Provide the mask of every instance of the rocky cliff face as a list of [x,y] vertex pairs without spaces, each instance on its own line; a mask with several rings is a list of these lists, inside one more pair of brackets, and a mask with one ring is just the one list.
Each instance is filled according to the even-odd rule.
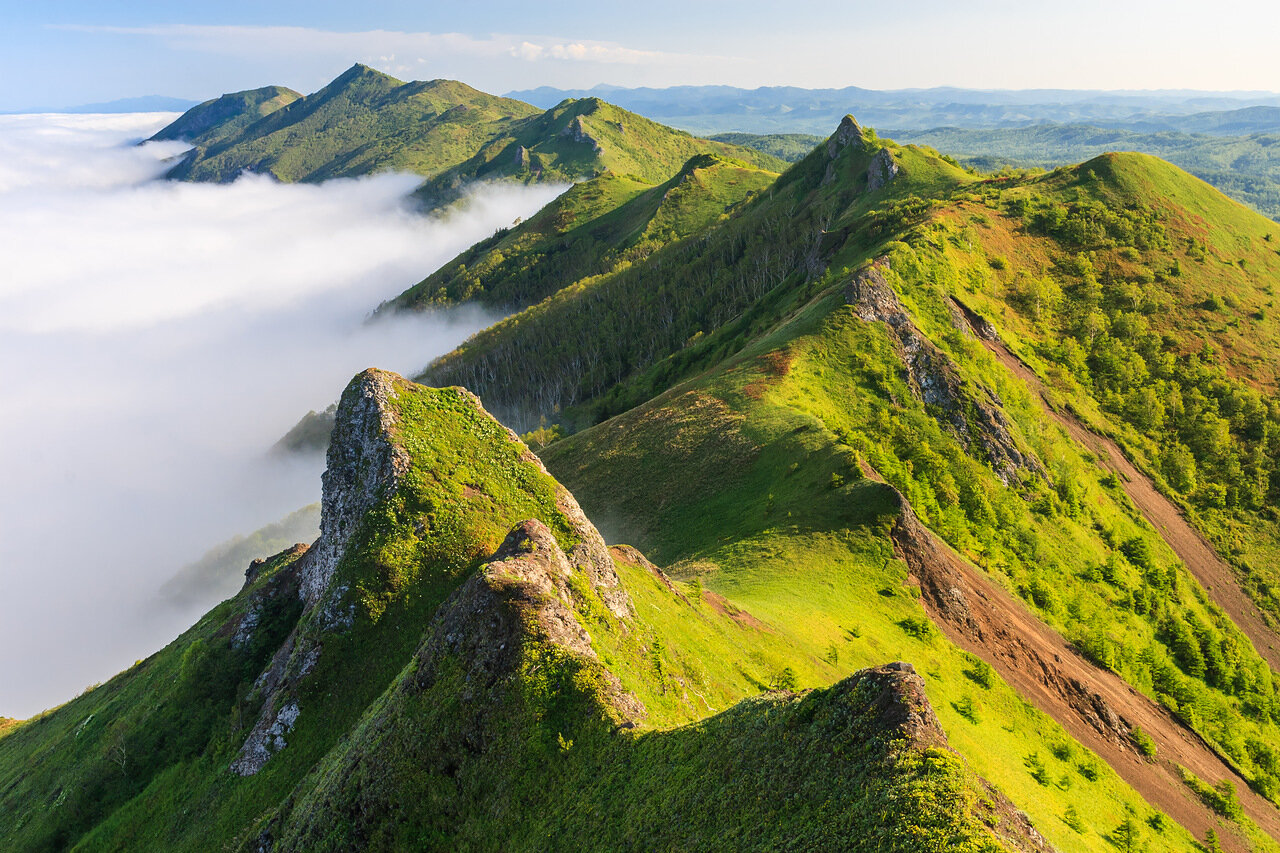
[[1004,483],[1012,483],[1022,471],[1044,475],[1043,467],[1035,457],[1019,449],[1011,434],[1010,424],[993,393],[967,389],[950,357],[925,337],[901,303],[886,279],[887,259],[882,258],[856,272],[845,290],[846,301],[863,321],[884,323],[896,343],[903,362],[905,377],[912,391],[967,450],[986,459]]
[[381,496],[393,489],[409,465],[408,452],[392,443],[391,434],[395,419],[390,403],[396,392],[393,374],[370,369],[358,375],[344,391],[337,411],[322,481],[323,495],[320,536],[306,559],[302,572],[302,593],[308,604],[314,604],[327,587],[345,547],[357,524]]
[[900,170],[891,153],[887,148],[881,148],[873,157],[868,167],[867,174],[867,185],[868,191],[874,192],[884,187],[898,175]]

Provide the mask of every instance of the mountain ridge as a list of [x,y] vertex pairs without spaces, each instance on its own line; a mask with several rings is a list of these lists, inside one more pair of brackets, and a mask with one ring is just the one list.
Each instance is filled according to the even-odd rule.
[[[930,148],[887,141],[847,114],[833,132],[787,170],[714,210],[745,163],[697,152],[657,186],[608,171],[590,178],[545,212],[480,244],[456,263],[488,261],[479,282],[533,303],[428,367],[426,387],[374,369],[354,378],[335,413],[320,540],[252,567],[246,587],[157,657],[0,739],[0,807],[22,817],[6,838],[38,849],[162,838],[174,850],[220,842],[240,849],[475,848],[764,847],[930,850],[1280,849],[1280,685],[1265,632],[1280,622],[1274,573],[1280,420],[1275,388],[1280,332],[1269,309],[1280,267],[1270,223],[1169,164],[1138,154],[1109,154],[1048,173],[976,174]],[[600,101],[533,116],[543,150],[501,139],[463,171],[579,168],[639,126]],[[1218,574],[1206,576],[1171,528],[1178,515],[1217,550]],[[547,264],[541,254],[580,226],[596,235],[579,264]],[[650,245],[632,242],[694,188],[695,216],[656,228]],[[488,413],[530,432],[540,455]],[[1259,608],[1256,625],[1230,597],[1239,593]],[[177,802],[202,804],[176,826]]]
[[[458,200],[465,184],[480,179],[571,181],[612,169],[634,174],[651,185],[666,180],[693,154],[709,150],[768,166],[780,165],[778,160],[754,150],[695,139],[593,99],[544,112],[523,102],[486,94],[454,80],[404,82],[358,63],[316,92],[303,97],[277,86],[231,94],[197,106],[151,138],[159,140],[181,138],[194,144],[192,150],[167,174],[170,179],[227,182],[246,171],[269,174],[282,181],[317,181],[394,170],[413,172],[429,180],[417,196],[435,206]],[[513,144],[530,159],[519,161]],[[632,139],[625,136],[625,123],[632,124]],[[603,111],[608,118],[590,118]],[[607,140],[606,150],[595,139]]]
[[[35,785],[60,784],[47,760],[4,788],[5,811],[23,816],[0,833],[30,849],[78,843],[96,846],[164,836],[171,849],[205,848],[217,836],[242,849],[398,848],[406,843],[492,845],[490,807],[528,815],[501,835],[516,849],[543,849],[543,826],[599,850],[639,833],[653,843],[693,837],[708,845],[727,833],[749,847],[768,847],[776,833],[861,849],[917,851],[942,841],[955,850],[1046,849],[1030,825],[1014,820],[996,836],[979,814],[1015,815],[1011,805],[976,781],[950,750],[914,671],[903,663],[863,671],[827,690],[773,694],[719,715],[697,730],[676,728],[674,757],[662,741],[630,734],[640,720],[651,727],[672,701],[652,684],[654,662],[689,673],[641,619],[632,592],[688,608],[655,567],[615,559],[569,493],[549,478],[539,460],[462,389],[428,389],[372,369],[355,377],[342,397],[326,475],[320,539],[254,566],[242,590],[169,648],[65,707],[16,727],[0,741],[0,766],[48,729],[75,730],[52,753],[75,760],[78,774],[126,784],[119,794],[98,782],[75,796],[79,830],[58,823],[15,806],[14,798]],[[395,604],[378,591],[427,592],[428,578],[395,581],[396,545],[427,525],[450,539],[449,504],[500,507],[513,519],[538,491],[542,517],[517,522],[495,548],[475,526],[461,536],[467,567],[451,579],[420,639],[393,644],[406,652],[400,673],[372,688],[350,678],[371,662],[358,651],[395,636]],[[126,697],[178,667],[176,702],[249,648],[258,650],[234,669],[242,677],[232,731],[173,754],[152,781],[129,777],[166,752],[140,746],[158,711],[135,705],[108,730],[99,696]],[[759,793],[730,810],[706,807],[707,786],[690,779],[717,777],[744,737],[769,750],[735,788]],[[582,791],[573,778],[620,759],[595,816],[519,793],[535,783]],[[206,792],[202,807],[174,828],[159,805],[174,780],[195,770]],[[709,817],[682,822],[633,811],[651,800],[653,784]],[[762,795],[796,783],[797,774],[823,780],[826,795],[777,801]],[[361,713],[343,712],[350,738],[331,728],[336,695],[356,696]],[[466,469],[441,467],[439,454],[466,453]],[[780,718],[811,729],[799,747]],[[628,651],[641,639],[652,651],[628,662]],[[440,428],[465,441],[466,448],[450,448]],[[352,797],[362,803],[355,813],[333,806]],[[675,619],[732,623],[720,614]],[[410,497],[425,488],[443,503]],[[408,523],[385,524],[408,509]],[[898,802],[891,814],[871,805]],[[426,714],[426,732],[410,722]],[[425,800],[406,799],[417,785]],[[685,770],[669,777],[672,761]]]

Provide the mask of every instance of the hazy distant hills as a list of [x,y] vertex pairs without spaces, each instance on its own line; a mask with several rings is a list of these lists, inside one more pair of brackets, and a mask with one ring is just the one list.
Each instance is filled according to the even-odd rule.
[[197,104],[194,100],[156,95],[143,96],[115,99],[110,101],[84,104],[73,106],[35,107],[18,111],[4,111],[8,114],[43,113],[87,114],[98,113],[169,112],[184,111]]
[[1077,90],[1019,90],[999,91],[947,88],[881,91],[851,87],[836,89],[806,89],[794,87],[766,87],[747,89],[724,86],[681,86],[662,89],[599,86],[588,90],[568,90],[545,87],[511,92],[508,96],[548,107],[566,98],[599,97],[659,121],[700,133],[743,132],[766,133],[783,132],[826,133],[847,113],[858,115],[860,122],[882,129],[925,129],[951,125],[967,127],[1009,127],[1045,122],[1082,123],[1121,126],[1148,122],[1146,129],[1175,129],[1191,132],[1209,132],[1211,128],[1242,126],[1235,133],[1275,128],[1280,109],[1232,116],[1219,116],[1258,107],[1280,108],[1280,95],[1274,93],[1166,91],[1144,92],[1116,92]]

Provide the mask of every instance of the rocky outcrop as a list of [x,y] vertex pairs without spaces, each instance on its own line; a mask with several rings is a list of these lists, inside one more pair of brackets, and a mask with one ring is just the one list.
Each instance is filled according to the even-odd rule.
[[[575,570],[574,560],[561,549],[551,531],[539,520],[528,520],[516,526],[486,564],[466,581],[440,609],[428,640],[419,652],[418,689],[428,689],[436,680],[440,662],[456,656],[465,668],[467,682],[485,690],[516,671],[522,647],[529,642],[551,643],[585,659],[598,660],[589,635],[574,614],[575,601],[570,582]],[[646,715],[643,703],[625,691],[612,673],[601,667],[607,703],[624,718],[634,721]]]
[[[909,662],[894,662],[857,672],[832,687],[831,692],[857,696],[857,703],[874,722],[874,729],[892,741],[905,742],[915,749],[952,750],[925,691],[925,682]],[[978,808],[984,820],[1010,849],[1030,853],[1053,853],[1054,849],[1033,826],[1027,815],[1019,810],[997,788],[978,778],[988,797]]]
[[993,325],[987,319],[976,312],[958,299],[953,297],[948,301],[954,325],[962,331],[973,335],[982,340],[994,342],[1001,342],[1001,338]]
[[[299,687],[323,653],[325,635],[353,627],[357,612],[347,582],[333,579],[351,539],[366,514],[398,488],[412,464],[408,451],[397,440],[397,416],[393,401],[407,388],[405,379],[384,371],[366,370],[349,383],[338,406],[324,475],[319,538],[310,549],[301,548],[295,571],[297,589],[309,615],[278,650],[255,683],[253,698],[262,702],[261,712],[231,769],[244,776],[258,772],[272,756],[287,745],[287,735],[303,709],[298,703]],[[618,577],[606,542],[567,489],[555,484],[555,508],[566,523],[574,545],[563,551],[542,520],[529,520],[516,528],[479,574],[460,590],[448,610],[451,627],[432,636],[475,639],[476,665],[483,669],[495,665],[492,638],[519,626],[493,623],[493,614],[514,612],[511,608],[492,610],[497,596],[510,604],[514,590],[522,603],[517,609],[536,624],[543,638],[593,659],[589,637],[573,617],[569,578],[578,572],[612,615],[623,623],[635,616],[634,605]],[[501,428],[507,439],[519,447],[519,461],[547,475],[544,465],[510,429]],[[239,626],[246,643],[261,616],[252,605]],[[478,397],[462,389],[452,390],[486,418],[490,418]],[[619,693],[619,707],[642,714],[644,708],[636,708]],[[479,621],[467,627],[468,613]],[[251,565],[250,574],[262,569]]]
[[598,140],[591,136],[588,130],[582,115],[578,115],[561,131],[561,135],[568,136],[578,143],[590,144],[595,153],[600,153],[602,148]]
[[337,410],[322,481],[323,494],[320,537],[304,559],[301,592],[308,605],[313,605],[327,588],[347,543],[360,520],[382,496],[392,490],[409,466],[408,453],[391,440],[395,417],[389,401],[395,396],[395,375],[370,368],[358,375],[344,391]]
[[826,149],[828,161],[821,185],[826,187],[837,179],[837,160],[842,152],[851,145],[862,140],[862,130],[852,115],[846,115],[842,120],[836,131],[827,140]]
[[967,388],[951,358],[925,337],[901,303],[884,275],[889,262],[883,257],[856,272],[845,290],[846,301],[862,320],[885,323],[896,343],[904,366],[906,380],[913,393],[956,438],[966,450],[986,459],[1002,482],[1010,485],[1023,470],[1043,475],[1045,471],[1037,459],[1018,448],[1000,403],[991,392],[974,393]]
[[836,131],[827,141],[827,153],[829,159],[835,159],[841,150],[856,141],[861,141],[863,132],[860,126],[852,115],[847,114],[843,118]]
[[895,662],[860,671],[835,686],[835,690],[858,690],[876,722],[877,730],[890,733],[919,747],[946,745],[946,736],[926,695],[924,681],[911,664],[906,662]]
[[283,749],[287,744],[285,737],[292,729],[299,715],[299,707],[296,701],[285,702],[272,717],[262,717],[242,748],[241,753],[231,766],[232,771],[241,776],[247,776],[255,774],[263,767],[273,754]]
[[867,185],[868,191],[874,192],[884,187],[899,175],[899,167],[888,148],[881,148],[872,158],[867,170]]

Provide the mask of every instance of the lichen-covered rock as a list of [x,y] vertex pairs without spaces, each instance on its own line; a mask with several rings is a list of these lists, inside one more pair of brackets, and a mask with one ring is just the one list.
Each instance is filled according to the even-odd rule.
[[[575,569],[571,555],[566,555],[547,526],[536,519],[517,524],[488,562],[465,582],[441,608],[429,638],[419,653],[418,687],[424,690],[436,681],[438,664],[446,658],[459,658],[467,673],[467,681],[485,689],[516,670],[523,644],[531,641],[553,644],[583,658],[598,660],[589,635],[574,614],[575,599],[570,584]],[[601,669],[610,706],[633,721],[645,715],[643,703],[625,691],[609,670]]]
[[322,480],[323,492],[320,537],[304,559],[301,592],[308,604],[314,604],[327,588],[347,543],[359,522],[377,500],[393,488],[409,466],[408,453],[392,441],[391,432],[395,416],[389,400],[395,395],[395,374],[369,369],[358,375],[344,391],[338,407]]
[[561,132],[561,134],[572,138],[575,142],[589,144],[592,146],[594,152],[598,153],[603,150],[598,140],[591,136],[587,128],[582,115],[577,115]]
[[872,158],[867,170],[867,183],[868,191],[877,191],[896,178],[900,170],[891,153],[887,148],[881,148]]
[[299,707],[296,701],[285,702],[273,715],[264,714],[243,745],[238,758],[231,765],[232,771],[241,776],[247,776],[255,774],[263,767],[273,754],[283,749],[287,744],[285,737],[292,729],[299,716]]
[[846,147],[855,141],[861,141],[863,132],[853,115],[846,114],[843,118],[835,133],[827,140],[827,152],[829,159],[835,159],[842,148]]
[[[567,557],[575,567],[585,572],[589,581],[611,612],[619,618],[626,619],[635,615],[634,606],[619,579],[604,538],[589,520],[572,494],[556,481],[555,508],[565,519],[579,543],[569,550]],[[521,460],[550,476],[541,459],[526,447],[515,432],[504,427],[509,440],[521,446]],[[479,411],[491,418],[476,395],[464,390],[465,394]]]
[[1044,470],[1038,460],[1018,447],[1011,434],[1011,426],[994,395],[973,393],[967,388],[951,358],[925,337],[901,303],[884,276],[889,261],[882,258],[856,272],[846,288],[846,301],[862,320],[885,323],[896,343],[904,366],[906,380],[913,393],[957,439],[965,449],[986,459],[1002,482],[1009,484],[1016,480],[1021,470],[1044,475]]

